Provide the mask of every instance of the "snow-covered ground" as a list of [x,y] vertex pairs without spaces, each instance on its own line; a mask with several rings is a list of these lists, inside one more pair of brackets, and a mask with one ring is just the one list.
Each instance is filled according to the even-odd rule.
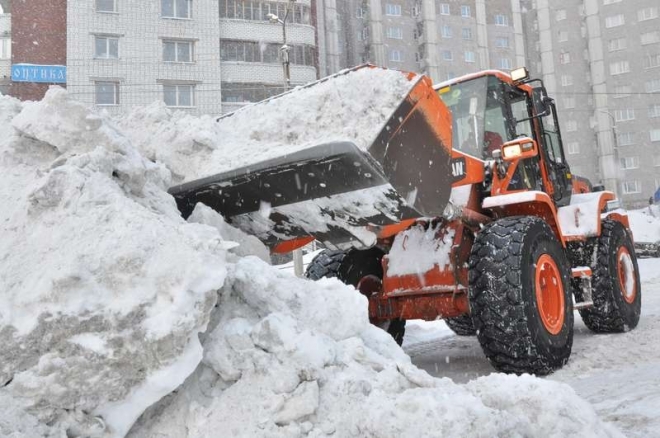
[[[640,259],[639,264],[642,283],[642,315],[638,327],[634,330],[623,334],[597,335],[586,329],[576,311],[574,344],[569,364],[545,379],[568,384],[580,395],[593,405],[601,418],[614,424],[629,437],[645,437],[660,436],[660,349],[657,344],[660,337],[660,259]],[[483,354],[476,337],[458,337],[442,322],[409,321],[403,347],[410,356],[414,364],[435,376],[449,378],[458,383],[463,383],[492,374],[493,370]],[[631,212],[632,222],[636,236],[660,236],[660,219],[647,216],[648,209]]]
[[[203,145],[196,133],[214,122],[175,115],[160,106],[153,107],[123,131],[119,122],[69,99],[65,91],[55,88],[39,103],[24,103],[0,96],[0,304],[0,437],[281,437],[407,437],[436,436],[455,437],[622,436],[606,419],[628,426],[607,413],[608,406],[597,405],[602,417],[568,385],[558,381],[577,382],[591,370],[627,370],[639,364],[638,378],[653,367],[653,320],[647,311],[638,331],[618,337],[601,337],[602,347],[584,342],[566,372],[551,379],[497,375],[468,379],[489,372],[474,345],[449,335],[438,341],[422,329],[409,331],[428,347],[448,341],[448,348],[428,361],[430,373],[471,380],[465,384],[435,378],[417,367],[386,333],[368,323],[366,298],[334,279],[311,282],[290,276],[265,262],[266,249],[256,240],[227,225],[219,215],[201,204],[185,222],[167,192],[174,168],[188,178],[177,154],[188,155],[205,148],[228,148],[222,133],[206,130]],[[462,361],[472,368],[471,375],[451,369],[470,348],[474,356]],[[178,151],[169,156],[164,150],[169,138],[178,142]],[[405,347],[421,366],[420,344]],[[607,357],[608,365],[589,355],[595,352]],[[586,371],[578,368],[583,350]],[[630,393],[644,396],[645,387]]]

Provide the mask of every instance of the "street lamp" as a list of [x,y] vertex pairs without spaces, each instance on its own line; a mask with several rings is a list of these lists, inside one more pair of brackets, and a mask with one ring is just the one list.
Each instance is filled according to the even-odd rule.
[[275,14],[270,13],[266,16],[271,23],[278,23],[282,25],[283,40],[283,44],[279,51],[283,66],[285,85],[285,89],[290,89],[290,67],[289,54],[290,48],[287,44],[286,25],[287,20],[296,0],[288,0],[285,10],[285,15],[283,19],[281,19]]

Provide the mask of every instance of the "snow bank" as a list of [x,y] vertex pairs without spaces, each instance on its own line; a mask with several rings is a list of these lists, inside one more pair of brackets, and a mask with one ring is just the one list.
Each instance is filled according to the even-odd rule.
[[176,182],[192,180],[278,157],[326,142],[347,140],[366,150],[419,77],[409,79],[399,71],[367,68],[339,75],[333,81],[321,81],[311,87],[298,88],[287,94],[267,102],[245,107],[219,122],[208,116],[199,118],[178,112],[174,114],[160,102],[145,108],[139,108],[116,121],[149,159],[165,163],[172,171]]
[[[0,220],[3,225],[0,261],[0,436],[172,437],[415,436],[616,436],[616,432],[597,418],[593,410],[567,386],[534,378],[494,375],[463,386],[420,372],[387,334],[369,324],[365,297],[333,279],[313,283],[282,273],[251,253],[268,258],[261,244],[230,227],[212,210],[198,205],[188,224],[182,220],[165,188],[170,184],[170,170],[185,170],[190,162],[152,141],[140,142],[135,130],[127,138],[108,120],[69,100],[64,90],[52,89],[42,102],[25,104],[0,96],[0,142]],[[182,125],[201,126],[210,121],[173,114],[170,120],[143,118],[142,133],[177,133]],[[162,153],[164,166],[141,157]]]
[[630,211],[628,212],[632,231],[636,242],[660,242],[660,206],[651,206],[643,209]]

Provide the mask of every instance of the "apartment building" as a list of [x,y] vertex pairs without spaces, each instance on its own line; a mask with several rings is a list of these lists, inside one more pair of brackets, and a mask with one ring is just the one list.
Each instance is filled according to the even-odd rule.
[[520,5],[518,0],[347,0],[335,6],[342,23],[337,33],[339,68],[370,62],[387,67],[424,73],[439,81],[476,71],[491,68],[503,70],[509,70],[525,63],[525,49]]
[[568,160],[575,174],[582,174],[616,192],[629,207],[643,206],[660,185],[660,5],[656,0],[536,0],[522,2],[527,12],[524,17],[530,63],[530,67],[543,78],[551,94],[555,96],[560,113],[560,122]]
[[9,91],[9,85],[11,81],[11,23],[10,6],[8,0],[0,0],[0,95],[5,94]]
[[[16,75],[10,91],[21,99],[40,99],[51,84],[66,86],[71,96],[83,102],[103,108],[112,113],[124,112],[136,105],[145,105],[161,99],[169,107],[197,114],[219,114],[282,92],[287,87],[306,83],[318,78],[315,17],[311,0],[195,0],[150,0],[139,2],[124,0],[55,0],[45,3],[35,0],[22,0],[13,3],[15,37],[12,63]],[[287,85],[281,56],[288,56],[290,66]],[[282,53],[285,23],[288,53]]]

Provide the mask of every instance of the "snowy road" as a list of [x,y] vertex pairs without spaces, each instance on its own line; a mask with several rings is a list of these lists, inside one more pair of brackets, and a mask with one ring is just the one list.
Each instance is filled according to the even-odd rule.
[[[643,292],[642,315],[638,328],[625,334],[597,335],[589,331],[576,313],[575,335],[572,356],[566,367],[547,378],[567,383],[594,406],[601,418],[616,425],[622,432],[631,437],[660,437],[660,323],[660,259],[643,259],[639,261]],[[458,383],[466,382],[474,378],[492,373],[493,369],[485,358],[475,337],[460,337],[455,335],[441,322],[410,321],[404,348],[417,366],[438,377],[448,377]]]

